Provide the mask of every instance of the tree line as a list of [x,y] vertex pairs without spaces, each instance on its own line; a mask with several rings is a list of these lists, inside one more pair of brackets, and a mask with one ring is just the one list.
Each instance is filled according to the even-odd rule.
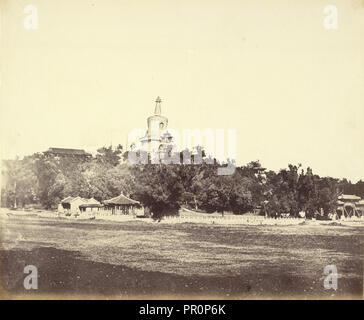
[[258,209],[263,214],[273,217],[284,213],[296,218],[301,211],[305,211],[308,218],[313,217],[318,211],[326,215],[335,211],[338,196],[342,193],[353,194],[364,198],[364,182],[360,181],[354,184],[347,180],[315,175],[310,167],[304,170],[300,164],[296,165],[291,164],[277,172],[263,168],[259,161],[253,161],[243,166],[237,167],[234,174],[225,176],[217,175],[217,168],[222,165],[215,159],[206,159],[202,151],[202,162],[187,164],[131,164],[128,160],[128,154],[120,145],[114,148],[110,146],[98,149],[95,156],[87,158],[67,156],[57,157],[42,153],[38,153],[16,160],[2,160],[1,207],[36,207],[49,209],[55,208],[62,199],[68,196],[80,196],[86,198],[94,198],[101,201],[114,197],[122,193],[139,201],[153,213],[155,217],[178,214],[178,210],[183,206],[197,211],[242,214]]

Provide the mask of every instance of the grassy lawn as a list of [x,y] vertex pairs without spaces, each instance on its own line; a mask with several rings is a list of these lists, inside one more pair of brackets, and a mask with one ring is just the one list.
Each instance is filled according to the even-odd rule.
[[[172,225],[139,221],[115,222],[94,220],[86,221],[32,217],[11,217],[1,220],[1,273],[3,286],[6,291],[15,294],[73,294],[111,296],[118,298],[147,297],[152,298],[167,297],[180,298],[184,297],[251,298],[288,297],[312,298],[317,297],[332,298],[363,295],[364,226],[351,227],[338,225],[256,226],[225,226],[194,224],[178,224]],[[37,265],[39,276],[39,289],[29,292],[23,288],[24,265]],[[337,265],[339,277],[337,291],[324,289],[323,282],[325,277],[323,270],[326,265]]]

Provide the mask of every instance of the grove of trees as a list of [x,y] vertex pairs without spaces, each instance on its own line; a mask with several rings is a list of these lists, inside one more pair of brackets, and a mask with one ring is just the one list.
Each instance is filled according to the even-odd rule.
[[360,181],[354,184],[345,179],[341,180],[329,177],[321,177],[313,173],[311,168],[303,170],[301,166],[289,164],[287,168],[276,172],[263,168],[258,160],[251,162],[244,166],[237,167],[233,175],[217,175],[218,161],[203,158],[202,163],[180,164],[131,164],[121,146],[114,148],[110,147],[99,148],[96,156],[85,159],[70,157],[54,157],[40,153],[14,160],[4,160],[2,164],[1,207],[24,207],[29,206],[47,208],[55,208],[62,198],[69,196],[93,197],[100,201],[114,197],[122,193],[139,201],[152,212],[155,217],[177,214],[181,206],[206,212],[231,212],[235,214],[243,214],[260,207],[262,213],[273,216],[284,213],[297,218],[299,211],[305,211],[307,217],[312,217],[317,212],[322,211],[325,215],[334,211],[338,195],[342,193],[353,194],[364,198],[364,182]]

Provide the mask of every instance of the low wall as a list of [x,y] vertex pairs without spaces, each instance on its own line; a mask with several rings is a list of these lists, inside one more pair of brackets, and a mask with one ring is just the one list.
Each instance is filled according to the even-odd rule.
[[164,217],[161,222],[168,223],[192,223],[225,224],[231,224],[260,225],[274,225],[278,224],[283,225],[299,224],[304,222],[304,219],[292,218],[281,218],[277,219],[271,218],[265,218],[264,216],[242,215],[221,215],[199,214],[189,215],[172,216]]

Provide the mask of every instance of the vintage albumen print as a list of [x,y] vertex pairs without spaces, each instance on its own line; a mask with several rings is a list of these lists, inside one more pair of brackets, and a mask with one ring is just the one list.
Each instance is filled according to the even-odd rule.
[[364,2],[360,0],[296,0],[231,0],[227,1],[105,0],[0,0],[1,18],[1,143],[0,279],[2,299],[105,299],[203,299],[363,299],[364,196]]

